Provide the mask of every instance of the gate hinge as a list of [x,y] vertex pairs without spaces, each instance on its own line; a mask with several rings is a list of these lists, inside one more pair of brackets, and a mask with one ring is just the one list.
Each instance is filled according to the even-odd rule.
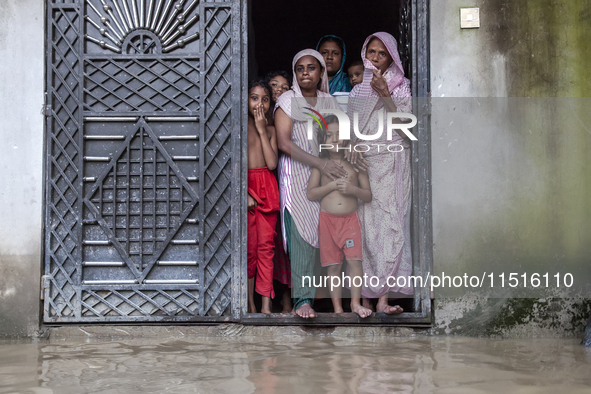
[[424,100],[422,105],[421,107],[421,111],[423,115],[431,115],[432,113],[432,103],[431,92],[429,92],[428,97]]
[[52,108],[51,105],[43,105],[41,110],[41,114],[47,117],[51,116],[52,112]]
[[44,300],[45,294],[45,289],[49,289],[50,287],[50,279],[53,277],[50,275],[43,275],[41,278],[41,286],[40,299],[43,300]]

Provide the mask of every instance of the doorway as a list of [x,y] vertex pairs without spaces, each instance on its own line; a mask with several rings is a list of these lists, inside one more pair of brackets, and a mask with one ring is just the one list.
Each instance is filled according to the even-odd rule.
[[[406,76],[411,80],[414,112],[418,119],[417,134],[419,141],[412,144],[411,160],[413,185],[412,194],[411,238],[413,258],[413,275],[426,276],[432,265],[432,236],[430,194],[430,117],[428,101],[429,91],[428,23],[428,0],[402,0],[398,1],[376,0],[366,2],[329,0],[315,3],[313,7],[303,7],[301,2],[287,1],[257,0],[249,3],[248,51],[249,55],[248,74],[250,80],[273,71],[284,70],[290,74],[293,55],[303,48],[315,48],[319,38],[329,34],[341,37],[346,45],[346,63],[359,59],[362,45],[366,37],[377,31],[384,31],[393,35],[398,41],[400,54]],[[311,324],[431,324],[431,304],[430,293],[426,287],[415,288],[414,298],[405,303],[405,313],[393,316],[380,316],[375,314],[361,321],[355,314],[344,314],[320,313]],[[301,324],[301,319],[293,315],[277,314],[244,314],[241,320],[246,323],[259,324]]]
[[[313,45],[322,34],[338,34],[350,41],[348,54],[359,53],[363,37],[379,28],[397,36],[407,75],[411,75],[414,98],[429,96],[428,0],[376,1],[384,10],[373,28],[362,31],[358,40],[350,36],[346,17],[367,11],[344,7],[354,2],[318,1],[315,26],[331,26],[324,19],[334,17],[334,29],[314,29],[299,42],[295,30],[289,30],[305,12],[287,2],[264,0],[249,3],[236,0],[222,2],[186,1],[182,7],[155,0],[130,0],[131,8],[125,11],[113,0],[72,0],[47,3],[45,137],[46,141],[43,286],[44,323],[184,322],[213,323],[230,321],[259,324],[302,324],[296,317],[261,317],[246,315],[246,163],[244,151],[248,73],[261,74],[276,68],[288,68],[294,52]],[[412,239],[414,273],[430,273],[432,251],[431,240],[429,106],[416,100],[418,142],[412,145]],[[385,318],[376,317],[363,323],[404,324],[428,324],[431,320],[431,301],[426,287],[415,292],[412,312]],[[325,316],[315,319],[320,324],[358,324],[354,318]],[[283,54],[275,51],[271,33],[278,37],[290,37]]]

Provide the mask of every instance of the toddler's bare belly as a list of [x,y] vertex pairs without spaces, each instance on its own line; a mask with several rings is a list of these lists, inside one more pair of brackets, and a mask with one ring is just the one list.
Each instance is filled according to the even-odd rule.
[[357,197],[351,196],[346,196],[342,194],[338,191],[333,191],[324,197],[321,202],[321,210],[328,213],[338,215],[343,215],[352,213],[357,211]]

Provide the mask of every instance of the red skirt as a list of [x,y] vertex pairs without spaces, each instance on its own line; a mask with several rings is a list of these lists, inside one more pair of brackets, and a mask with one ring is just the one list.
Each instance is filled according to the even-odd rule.
[[256,200],[257,206],[248,213],[248,233],[247,237],[248,253],[248,279],[256,277],[255,291],[263,296],[274,297],[273,284],[273,273],[275,248],[276,226],[278,219],[278,213],[280,208],[278,187],[276,179],[267,167],[248,170],[248,191],[251,197]]

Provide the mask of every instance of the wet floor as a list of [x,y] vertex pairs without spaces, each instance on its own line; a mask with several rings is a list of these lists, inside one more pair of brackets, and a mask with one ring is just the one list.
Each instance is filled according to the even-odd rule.
[[499,340],[455,337],[364,338],[303,337],[241,337],[237,338],[198,338],[193,340],[165,339],[147,339],[101,342],[63,341],[11,344],[0,344],[0,393],[281,393],[455,393],[591,393],[591,351],[579,345],[578,339]]

